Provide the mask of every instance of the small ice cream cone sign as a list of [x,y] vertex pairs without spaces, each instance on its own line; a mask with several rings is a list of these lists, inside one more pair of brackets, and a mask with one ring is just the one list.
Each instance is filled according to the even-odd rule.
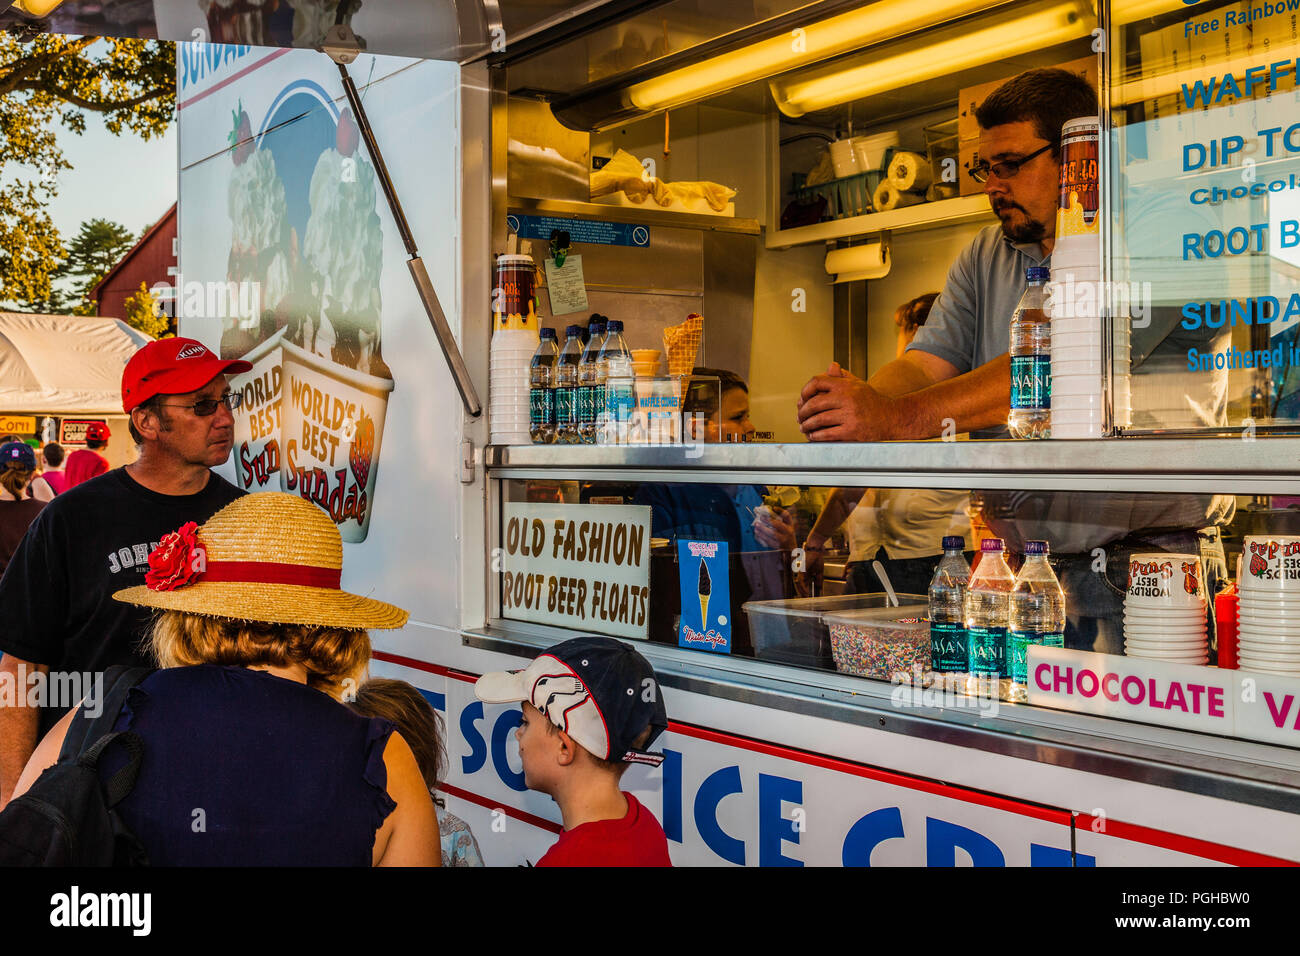
[[679,646],[707,650],[719,653],[731,653],[731,636],[728,543],[721,541],[693,541],[679,540],[677,544],[681,602],[681,615],[678,628]]
[[703,627],[707,630],[709,621],[708,614],[708,606],[711,595],[711,581],[707,566],[702,557],[699,564],[698,583],[698,593],[700,612],[700,618]]

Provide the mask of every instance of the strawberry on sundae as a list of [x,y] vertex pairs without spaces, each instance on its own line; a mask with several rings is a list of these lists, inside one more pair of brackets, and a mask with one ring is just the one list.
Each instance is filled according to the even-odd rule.
[[275,311],[290,292],[290,259],[293,236],[288,220],[284,188],[270,150],[258,149],[248,115],[240,105],[233,113],[233,128],[228,137],[233,166],[228,195],[228,213],[232,223],[231,249],[228,260],[227,279],[240,291],[228,297],[223,323],[222,356],[239,357],[275,331]]
[[359,150],[360,132],[350,110],[344,109],[337,124],[335,148],[324,151],[317,160],[310,186],[310,215],[301,250],[303,262],[313,277],[312,306],[290,331],[289,339],[305,350],[364,373],[387,379],[391,375],[381,356],[381,302],[380,283],[383,261],[383,235],[376,207],[379,195],[374,170]]

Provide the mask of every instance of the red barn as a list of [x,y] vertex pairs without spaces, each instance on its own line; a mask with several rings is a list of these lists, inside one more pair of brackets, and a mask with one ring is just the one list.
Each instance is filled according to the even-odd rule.
[[160,282],[172,286],[176,280],[177,248],[177,205],[173,204],[160,220],[151,227],[137,243],[90,292],[90,298],[96,302],[98,315],[119,318],[125,317],[125,300],[137,293],[142,282],[150,289]]

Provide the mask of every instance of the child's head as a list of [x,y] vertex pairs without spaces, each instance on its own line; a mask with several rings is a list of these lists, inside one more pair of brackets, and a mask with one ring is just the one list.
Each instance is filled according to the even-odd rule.
[[604,776],[616,783],[631,762],[658,766],[664,757],[645,750],[667,726],[666,709],[650,663],[630,645],[608,638],[585,637],[566,641],[547,650],[522,671],[486,674],[475,684],[478,699],[495,703],[522,702],[523,722],[517,734],[526,782],[531,789],[554,794],[568,778]]
[[426,785],[432,791],[438,787],[445,764],[445,757],[443,723],[440,715],[418,689],[404,681],[386,678],[371,678],[362,683],[352,700],[343,699],[351,708],[364,716],[378,717],[392,721],[413,752]]

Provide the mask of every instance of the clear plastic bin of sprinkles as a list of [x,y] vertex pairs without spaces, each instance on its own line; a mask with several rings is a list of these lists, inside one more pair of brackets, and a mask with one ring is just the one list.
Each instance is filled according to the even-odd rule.
[[910,682],[915,672],[929,677],[931,654],[929,626],[926,604],[916,604],[897,607],[861,609],[826,615],[822,618],[829,629],[833,657],[838,671],[857,676],[888,680],[900,679]]

